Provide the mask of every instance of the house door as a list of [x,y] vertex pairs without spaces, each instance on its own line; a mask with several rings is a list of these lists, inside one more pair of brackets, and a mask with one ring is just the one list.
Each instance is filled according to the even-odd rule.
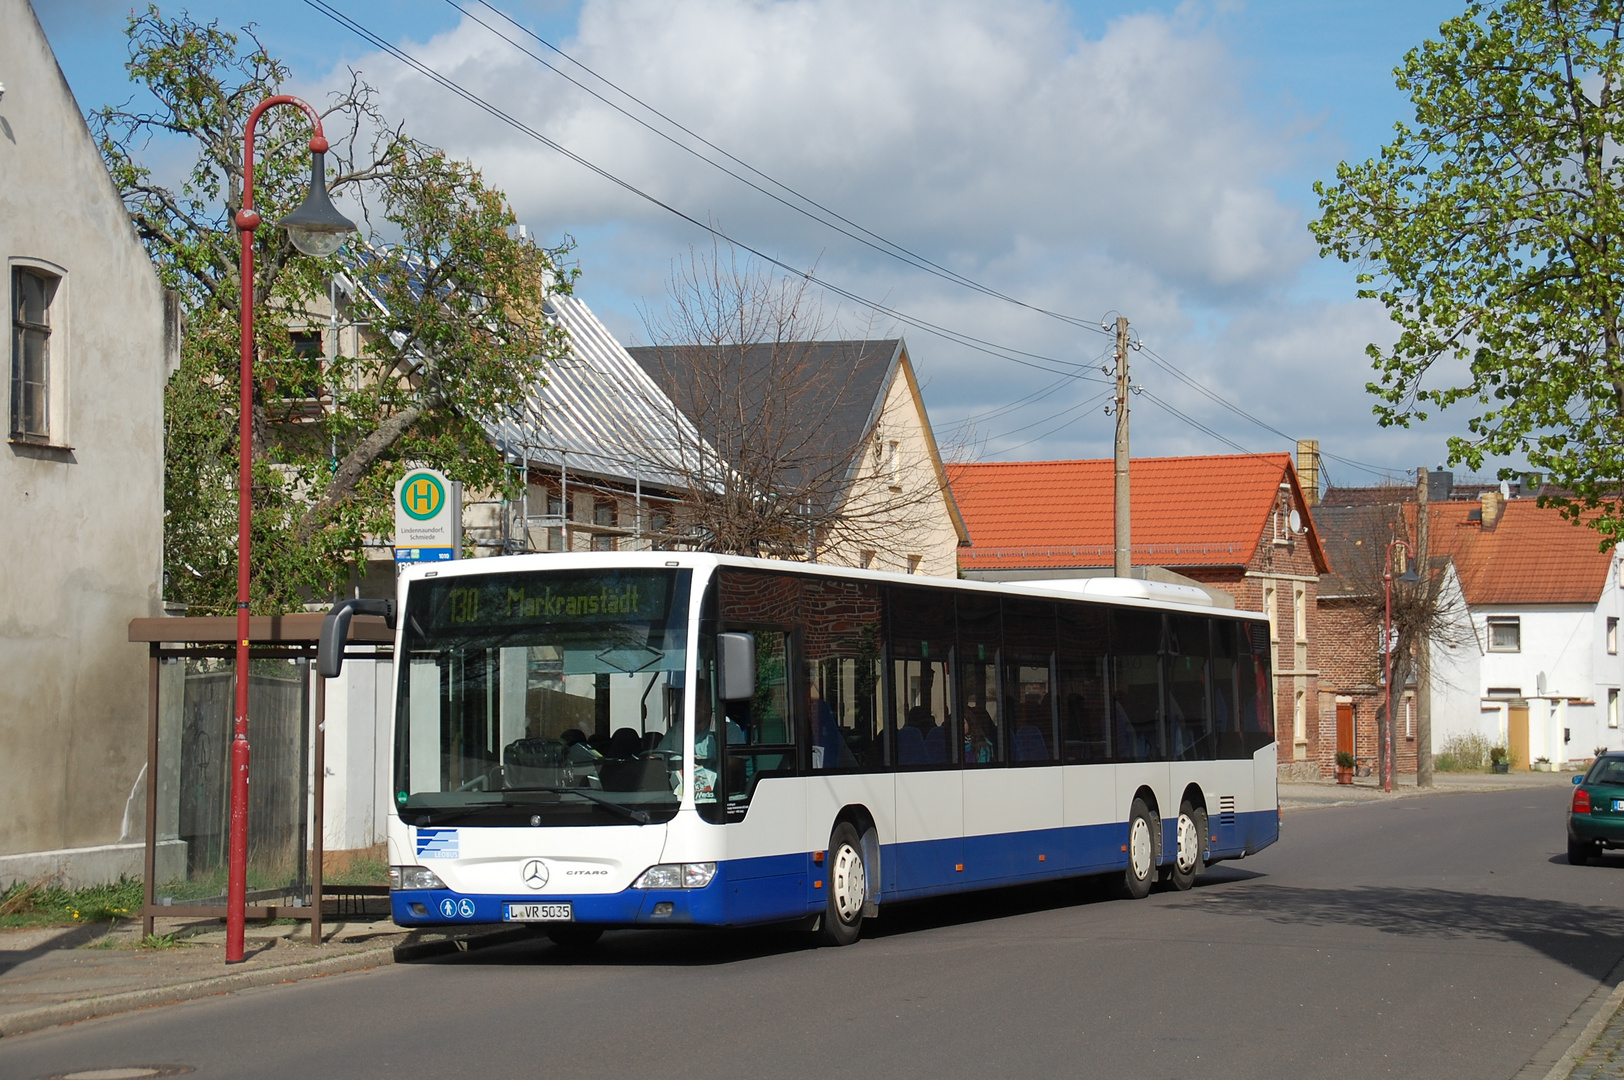
[[1354,707],[1352,703],[1336,703],[1336,753],[1347,753],[1351,755],[1355,753],[1354,714]]
[[1520,769],[1530,769],[1533,759],[1530,735],[1529,710],[1526,701],[1508,705],[1508,743],[1512,758]]

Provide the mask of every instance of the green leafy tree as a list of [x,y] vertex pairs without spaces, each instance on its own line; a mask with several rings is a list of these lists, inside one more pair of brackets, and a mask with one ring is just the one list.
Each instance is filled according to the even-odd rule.
[[1323,254],[1361,266],[1359,296],[1380,300],[1399,330],[1392,347],[1368,346],[1378,378],[1369,385],[1381,424],[1404,426],[1457,402],[1471,411],[1468,436],[1450,438],[1450,460],[1479,470],[1486,456],[1521,456],[1571,494],[1548,499],[1601,531],[1603,547],[1614,545],[1624,529],[1617,489],[1624,474],[1624,181],[1620,155],[1624,137],[1624,5],[1615,1],[1509,0],[1498,5],[1472,4],[1431,40],[1410,51],[1394,75],[1416,110],[1413,124],[1397,124],[1395,138],[1372,161],[1339,166],[1334,184],[1316,183],[1322,214],[1311,227]]
[[[518,235],[512,209],[472,166],[414,140],[380,116],[372,91],[353,74],[347,90],[332,95],[321,112],[330,141],[328,189],[360,210],[364,234],[331,259],[303,257],[272,224],[300,201],[309,182],[308,120],[294,108],[265,112],[256,135],[255,203],[266,224],[256,231],[256,381],[253,417],[253,598],[256,612],[284,611],[340,593],[365,566],[365,541],[392,534],[392,487],[409,467],[433,466],[477,491],[503,491],[513,480],[483,426],[524,395],[566,349],[564,337],[542,312],[548,293],[568,291],[574,275],[559,268],[568,248],[545,249]],[[197,613],[229,613],[235,596],[240,240],[231,223],[242,202],[242,137],[248,113],[263,97],[280,92],[289,72],[245,27],[240,35],[150,8],[129,20],[130,73],[148,107],[107,106],[89,117],[114,182],[166,286],[180,297],[183,322],[181,362],[166,391],[166,558],[171,598],[189,602]],[[300,356],[294,328],[322,326],[335,279],[362,304],[365,344],[351,355]],[[177,153],[185,155],[184,173],[171,185],[141,158],[155,138],[169,170]]]

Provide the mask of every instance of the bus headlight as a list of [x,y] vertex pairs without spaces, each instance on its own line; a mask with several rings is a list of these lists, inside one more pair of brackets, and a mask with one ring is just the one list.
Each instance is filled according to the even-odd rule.
[[392,891],[419,890],[439,890],[447,888],[434,872],[423,866],[391,866],[389,870],[389,886]]
[[649,889],[703,888],[709,885],[715,875],[717,865],[713,862],[683,864],[659,864],[646,869],[633,883],[632,888]]

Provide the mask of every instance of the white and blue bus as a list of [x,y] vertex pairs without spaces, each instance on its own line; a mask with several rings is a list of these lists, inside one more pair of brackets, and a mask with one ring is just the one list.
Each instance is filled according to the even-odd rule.
[[1268,624],[1264,617],[1215,608],[1198,589],[1113,578],[991,584],[691,553],[543,554],[418,567],[403,575],[398,593],[393,814],[388,827],[393,919],[402,926],[533,923],[559,943],[591,943],[605,928],[802,923],[837,945],[851,942],[887,902],[1049,879],[1111,873],[1128,896],[1143,897],[1157,881],[1187,889],[1205,864],[1251,854],[1279,837]]

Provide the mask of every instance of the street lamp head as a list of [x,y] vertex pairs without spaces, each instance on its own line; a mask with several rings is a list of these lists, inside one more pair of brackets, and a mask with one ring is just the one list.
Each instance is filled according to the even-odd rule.
[[1413,585],[1421,583],[1423,579],[1417,574],[1412,561],[1400,576],[1395,579],[1397,583],[1405,585]]
[[301,253],[317,257],[329,256],[337,252],[351,233],[356,232],[356,226],[333,206],[328,195],[325,181],[324,152],[312,150],[312,179],[306,198],[298,207],[278,222],[278,226],[287,230],[290,240]]

